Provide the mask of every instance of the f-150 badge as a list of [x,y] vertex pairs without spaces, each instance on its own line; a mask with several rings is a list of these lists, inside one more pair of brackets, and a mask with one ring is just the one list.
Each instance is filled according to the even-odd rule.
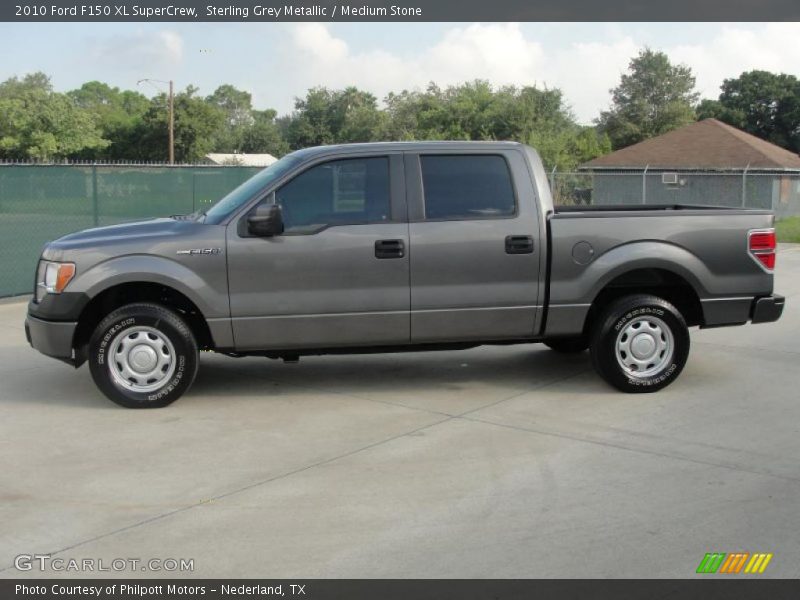
[[221,253],[221,248],[199,248],[195,249],[178,250],[177,255],[215,255]]

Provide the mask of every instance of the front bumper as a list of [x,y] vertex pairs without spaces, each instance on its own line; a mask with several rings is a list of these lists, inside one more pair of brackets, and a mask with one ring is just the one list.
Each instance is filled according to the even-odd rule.
[[755,324],[760,323],[773,322],[778,320],[782,314],[785,302],[785,297],[776,294],[770,296],[758,298],[753,301],[751,316],[751,322]]
[[72,345],[74,333],[78,322],[61,322],[44,320],[34,317],[29,314],[26,319],[25,324],[26,337],[33,348],[48,356],[59,359],[73,365],[76,363]]

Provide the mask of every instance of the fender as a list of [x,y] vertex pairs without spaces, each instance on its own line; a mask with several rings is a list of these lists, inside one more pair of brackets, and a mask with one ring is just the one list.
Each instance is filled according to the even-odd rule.
[[174,260],[158,256],[142,254],[135,254],[110,259],[92,267],[87,271],[78,275],[70,285],[70,291],[83,292],[91,298],[116,285],[143,281],[161,284],[173,288],[187,297],[197,306],[206,319],[230,318],[228,289],[216,289],[195,272]]
[[683,247],[664,241],[645,240],[617,246],[605,253],[589,264],[582,278],[591,285],[585,296],[591,304],[600,292],[612,281],[625,273],[641,269],[654,268],[672,272],[687,281],[701,299],[708,296],[709,292],[701,282],[714,282],[715,276],[698,257]]
[[546,326],[546,337],[581,334],[590,307],[602,290],[613,280],[626,273],[641,269],[655,268],[671,272],[687,281],[701,299],[709,296],[710,292],[700,281],[713,282],[715,277],[698,257],[686,249],[669,242],[652,240],[644,240],[616,246],[603,253],[581,270],[565,269],[564,275],[560,275],[558,266],[554,267],[551,283],[551,293]]

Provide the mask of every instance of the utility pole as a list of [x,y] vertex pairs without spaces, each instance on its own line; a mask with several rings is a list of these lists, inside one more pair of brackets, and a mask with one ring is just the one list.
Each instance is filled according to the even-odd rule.
[[137,85],[144,83],[150,83],[153,87],[157,89],[157,86],[153,85],[155,83],[168,84],[169,88],[168,99],[168,151],[169,163],[170,165],[174,164],[174,99],[173,80],[166,81],[155,79],[146,78],[137,81]]

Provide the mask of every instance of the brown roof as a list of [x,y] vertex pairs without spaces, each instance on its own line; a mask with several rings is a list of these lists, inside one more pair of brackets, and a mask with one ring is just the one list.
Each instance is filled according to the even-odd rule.
[[709,118],[685,126],[662,135],[624,148],[581,165],[580,169],[627,168],[642,169],[648,166],[652,169],[708,169],[743,170],[749,165],[749,169],[781,169],[800,170],[800,156],[715,119]]

